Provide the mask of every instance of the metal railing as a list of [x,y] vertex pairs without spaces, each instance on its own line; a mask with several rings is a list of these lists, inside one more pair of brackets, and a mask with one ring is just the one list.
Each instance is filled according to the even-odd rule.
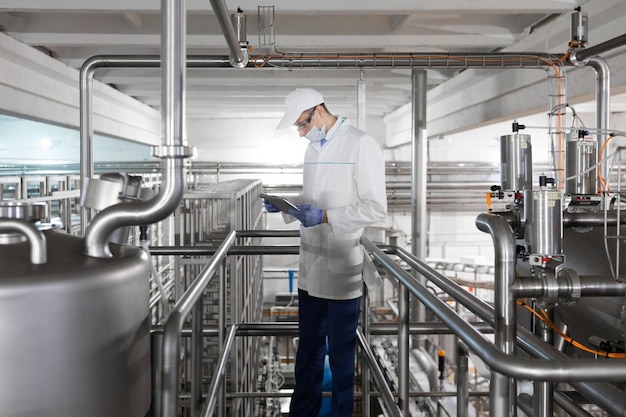
[[[363,237],[360,242],[386,270],[395,279],[406,288],[447,326],[475,353],[489,366],[492,371],[510,378],[538,381],[551,381],[568,382],[589,399],[606,410],[621,416],[626,407],[626,398],[617,388],[605,381],[624,381],[626,377],[626,364],[622,361],[601,361],[594,359],[577,359],[568,357],[537,338],[525,328],[517,328],[516,343],[533,358],[505,354],[479,331],[450,308],[446,302],[432,293],[417,279],[391,258],[389,254],[395,254],[413,270],[446,292],[451,297],[498,331],[495,309],[477,298],[452,281],[431,268],[426,264],[401,248],[389,247],[384,251]],[[490,407],[504,401],[496,397],[502,392],[493,389],[493,379],[490,391]],[[556,402],[572,406],[565,396],[555,396]],[[406,326],[409,324],[400,322],[398,326]],[[406,349],[409,347],[400,345],[398,349]],[[500,273],[496,264],[496,276]]]
[[[361,244],[385,270],[387,278],[403,286],[441,320],[442,324],[461,339],[468,349],[476,354],[495,372],[509,378],[543,381],[567,381],[584,395],[611,412],[624,408],[624,395],[606,381],[624,381],[626,373],[622,361],[600,361],[593,359],[576,359],[565,356],[521,327],[515,335],[517,345],[529,354],[531,358],[505,353],[483,335],[485,325],[497,328],[494,309],[401,248],[376,246],[366,238],[361,238]],[[194,363],[202,363],[202,338],[212,330],[205,327],[201,318],[204,289],[222,268],[228,256],[234,254],[293,254],[298,252],[298,246],[270,246],[236,247],[237,237],[252,235],[259,237],[294,237],[294,231],[255,231],[232,231],[217,249],[197,248],[154,248],[154,254],[174,254],[197,253],[202,250],[213,255],[208,263],[177,302],[164,324],[161,356],[161,378],[156,389],[160,398],[152,404],[159,408],[154,415],[169,417],[177,415],[180,401],[179,385],[180,344],[186,330],[186,320],[191,315],[191,356]],[[211,380],[207,391],[201,392],[203,374],[192,373],[190,401],[193,416],[211,416],[218,408],[218,415],[225,416],[227,398],[236,401],[244,399],[246,393],[226,393],[227,365],[233,357],[232,350],[238,337],[278,334],[287,335],[295,334],[295,323],[233,323],[228,327],[223,319],[210,335],[218,337],[222,349],[214,374],[205,376]],[[421,326],[418,332],[429,332],[429,323],[410,323],[406,320],[400,320],[395,329],[388,324],[370,324],[366,318],[356,333],[364,366],[363,379],[371,377],[378,391],[375,396],[379,398],[388,415],[399,416],[403,414],[395,399],[406,389],[399,380],[398,394],[392,391],[370,347],[369,334],[413,333]],[[398,260],[425,278],[485,322],[475,324],[469,323],[449,306],[447,302],[436,295],[402,266]],[[554,400],[565,408],[582,410],[566,396],[557,394]],[[456,394],[461,405],[467,401],[468,392],[465,387],[459,387]],[[499,404],[499,390],[490,389],[490,404]],[[225,317],[226,294],[220,294],[220,316]],[[362,396],[364,402],[370,395],[369,386],[365,383]],[[409,349],[408,345],[398,342],[398,349]],[[443,330],[432,327],[432,333]],[[264,393],[270,398],[276,393]],[[365,416],[370,409],[364,409]]]
[[[275,397],[277,393],[237,392],[225,393],[229,362],[233,357],[233,350],[236,346],[236,338],[242,336],[297,335],[297,323],[288,322],[246,323],[234,323],[227,327],[224,319],[216,326],[206,326],[202,319],[203,303],[203,290],[219,275],[220,287],[224,288],[224,271],[227,257],[231,255],[298,254],[299,246],[235,246],[238,237],[292,237],[300,235],[298,231],[270,231],[249,230],[231,232],[216,249],[205,247],[151,247],[151,255],[211,255],[210,260],[178,300],[162,327],[153,329],[154,343],[154,355],[158,355],[158,373],[153,388],[157,397],[153,399],[153,415],[167,417],[178,415],[182,398],[180,390],[180,369],[181,341],[184,336],[192,338],[190,355],[194,363],[203,363],[202,337],[217,337],[222,348],[217,364],[212,375],[191,374],[191,392],[186,400],[191,408],[191,416],[211,416],[216,410],[219,416],[225,416],[227,398],[235,401],[247,398]],[[364,313],[363,328],[357,330],[357,341],[360,349],[365,387],[360,396],[365,404],[369,404],[370,397],[379,398],[388,415],[401,417],[402,413],[396,401],[397,392],[393,392],[369,343],[369,334],[397,334],[397,326],[387,323],[369,323],[368,316]],[[410,334],[448,334],[452,332],[439,323],[402,323]],[[411,396],[435,397],[457,395],[456,393],[436,392],[412,392]],[[225,317],[227,298],[224,291],[218,299],[220,317]],[[203,378],[210,378],[209,389],[202,393]],[[491,331],[480,323],[476,327],[478,332]],[[370,392],[369,385],[370,376],[376,388],[376,392]],[[364,408],[364,415],[369,415],[369,407]],[[191,314],[191,325],[186,321]],[[364,305],[364,312],[369,310]],[[372,244],[364,238],[365,243]]]

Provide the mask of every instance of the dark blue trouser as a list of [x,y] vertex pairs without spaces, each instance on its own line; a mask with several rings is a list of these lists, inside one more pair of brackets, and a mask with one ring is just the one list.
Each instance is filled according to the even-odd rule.
[[353,417],[356,338],[356,329],[358,322],[360,303],[360,297],[352,300],[330,300],[309,296],[306,291],[299,290],[299,342],[296,356],[295,371],[296,386],[290,404],[290,417],[317,417],[321,406],[321,389],[324,369],[324,358],[326,351],[326,338],[328,338],[328,350],[332,380],[332,417]]

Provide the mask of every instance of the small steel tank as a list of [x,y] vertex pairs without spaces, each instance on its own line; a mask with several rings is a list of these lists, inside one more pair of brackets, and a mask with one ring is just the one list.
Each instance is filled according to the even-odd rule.
[[137,248],[113,245],[114,258],[100,259],[82,255],[83,243],[81,238],[50,230],[43,232],[47,243],[47,262],[38,265],[31,262],[28,242],[0,245],[0,365],[0,414],[4,417],[91,417],[146,417],[150,407],[150,361],[148,289],[149,267],[146,254]]

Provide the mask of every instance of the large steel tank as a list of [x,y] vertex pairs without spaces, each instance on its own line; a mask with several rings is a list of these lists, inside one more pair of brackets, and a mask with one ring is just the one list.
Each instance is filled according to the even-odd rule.
[[32,264],[29,257],[30,249],[27,242],[0,246],[0,416],[5,417],[91,417],[146,417],[150,406],[150,361],[148,289],[149,267],[146,254],[139,249],[115,245],[112,249],[116,257],[103,259],[84,256],[82,239],[53,231],[46,231],[47,263],[40,265]]

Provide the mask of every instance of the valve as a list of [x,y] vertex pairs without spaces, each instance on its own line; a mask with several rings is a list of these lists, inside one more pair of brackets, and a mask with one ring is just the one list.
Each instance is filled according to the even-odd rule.
[[445,361],[445,354],[446,356],[445,350],[439,350],[438,353],[438,361],[439,379],[442,380],[444,379]]

